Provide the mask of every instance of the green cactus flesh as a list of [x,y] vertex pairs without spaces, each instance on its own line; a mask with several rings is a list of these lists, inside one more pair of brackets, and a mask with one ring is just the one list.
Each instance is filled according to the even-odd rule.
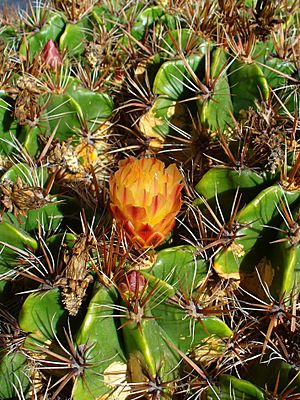
[[48,0],[28,3],[27,10],[0,9],[0,34],[0,399],[115,400],[145,399],[204,400],[272,400],[300,398],[300,380],[299,331],[300,243],[299,67],[300,7],[297,1],[138,0]]

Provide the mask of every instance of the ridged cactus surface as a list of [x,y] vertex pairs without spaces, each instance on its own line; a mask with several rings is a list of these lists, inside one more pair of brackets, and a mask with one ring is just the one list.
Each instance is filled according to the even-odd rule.
[[0,18],[0,399],[59,400],[133,400],[137,399],[214,400],[295,400],[300,398],[300,337],[299,333],[300,239],[300,147],[299,126],[300,104],[300,5],[298,0],[142,0],[138,1],[108,0],[39,0],[28,4],[26,10],[2,9]]

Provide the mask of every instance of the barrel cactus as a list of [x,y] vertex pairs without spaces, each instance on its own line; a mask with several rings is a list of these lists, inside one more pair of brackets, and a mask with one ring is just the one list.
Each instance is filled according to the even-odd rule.
[[59,399],[63,400],[146,399],[258,400],[295,399],[300,397],[298,320],[300,272],[300,238],[299,69],[300,7],[297,1],[244,0],[142,0],[131,2],[120,0],[51,0],[28,3],[26,10],[2,9],[0,24],[0,333],[0,399]]

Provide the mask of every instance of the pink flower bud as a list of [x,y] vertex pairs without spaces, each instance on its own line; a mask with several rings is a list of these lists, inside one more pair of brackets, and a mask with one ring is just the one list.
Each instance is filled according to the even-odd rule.
[[51,40],[49,40],[45,46],[44,49],[43,58],[46,64],[52,68],[54,68],[62,63],[62,57],[57,48],[56,47],[55,43]]
[[140,294],[144,289],[147,283],[145,277],[142,275],[137,271],[131,271],[125,276],[125,280],[119,284],[119,288],[122,293]]

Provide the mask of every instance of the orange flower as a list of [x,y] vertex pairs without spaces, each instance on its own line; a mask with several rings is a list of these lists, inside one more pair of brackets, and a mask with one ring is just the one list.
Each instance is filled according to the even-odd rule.
[[110,178],[110,188],[111,210],[118,224],[122,226],[125,231],[127,236],[132,242],[141,247],[145,247],[156,246],[164,241],[174,226],[175,224],[175,218],[181,207],[181,194],[182,184],[180,184],[182,177],[175,164],[171,165],[165,169],[164,163],[154,158],[135,159],[134,157],[131,157],[119,163],[120,169]]

